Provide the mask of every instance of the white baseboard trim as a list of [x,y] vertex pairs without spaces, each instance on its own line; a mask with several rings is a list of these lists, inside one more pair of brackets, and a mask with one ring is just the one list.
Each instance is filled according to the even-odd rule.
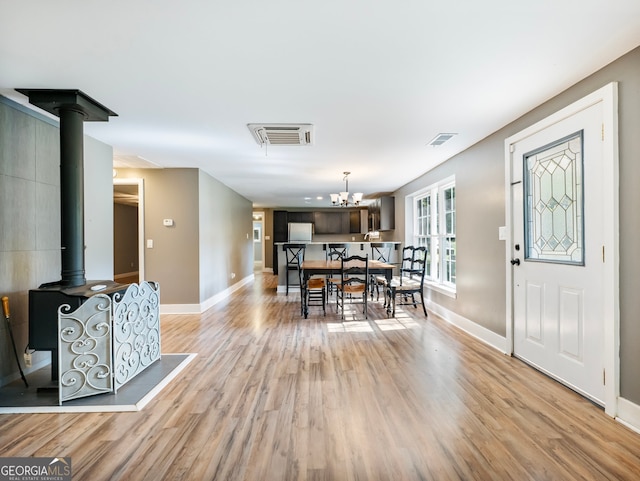
[[508,354],[506,337],[501,336],[458,314],[445,308],[431,300],[425,299],[426,307],[441,318],[479,340],[505,354]]
[[269,267],[262,269],[262,272],[265,273],[273,273],[273,268]]
[[640,405],[634,403],[624,398],[620,397],[618,399],[618,415],[616,416],[616,420],[630,429],[640,434]]
[[200,304],[161,304],[159,310],[160,314],[199,314],[203,312]]
[[255,280],[255,276],[253,273],[224,290],[216,294],[203,302],[199,304],[160,304],[160,314],[198,314],[202,313],[216,304],[227,298],[236,291]]

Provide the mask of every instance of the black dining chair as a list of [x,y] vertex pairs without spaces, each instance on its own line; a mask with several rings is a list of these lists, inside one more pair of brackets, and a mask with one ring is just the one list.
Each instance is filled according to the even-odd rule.
[[[398,263],[394,263],[394,271],[395,273],[392,278],[391,282],[399,283],[402,272],[411,269],[413,260],[414,246],[410,245],[402,248],[400,261]],[[383,286],[384,301],[384,305],[387,310],[390,306],[390,299],[388,296],[388,290],[389,282],[385,276],[378,275],[376,278],[376,282]]]
[[321,306],[324,314],[326,317],[326,287],[325,278],[316,276],[308,278],[306,282],[304,280],[304,273],[302,267],[302,260],[299,260],[300,267],[299,272],[299,280],[301,296],[301,315],[304,315],[305,305],[308,313],[308,308],[311,306]]
[[293,271],[297,271],[300,275],[300,265],[304,259],[306,244],[292,243],[286,243],[282,245],[285,252],[286,260],[286,294],[288,297],[290,282],[290,273]]
[[354,299],[362,299],[359,303],[363,303],[363,311],[366,320],[368,316],[367,305],[369,278],[368,261],[368,255],[364,256],[355,256],[343,257],[341,260],[341,283],[338,287],[337,292],[337,301],[338,307],[341,311],[343,320],[345,317],[345,302],[349,301],[350,304],[355,304]]
[[[370,243],[371,253],[371,259],[385,263],[389,263],[391,258],[391,254],[393,247],[393,243],[374,243]],[[370,284],[369,288],[371,299],[373,301],[374,288],[376,292],[376,300],[379,300],[379,287],[383,285],[383,294],[387,283],[387,278],[383,275],[370,275]]]
[[395,309],[397,305],[412,305],[417,308],[417,302],[415,296],[419,295],[425,317],[428,317],[423,294],[427,252],[424,246],[411,248],[413,252],[411,258],[410,267],[406,267],[405,261],[400,270],[399,276],[394,276],[387,287],[387,293],[388,299],[387,310],[391,317],[395,317]]

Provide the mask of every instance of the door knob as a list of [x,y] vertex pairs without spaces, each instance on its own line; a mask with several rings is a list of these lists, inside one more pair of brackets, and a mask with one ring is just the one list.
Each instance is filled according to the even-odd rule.
[[520,263],[520,259],[518,258],[514,258],[516,259],[513,259],[509,262],[513,265],[518,265],[519,267]]

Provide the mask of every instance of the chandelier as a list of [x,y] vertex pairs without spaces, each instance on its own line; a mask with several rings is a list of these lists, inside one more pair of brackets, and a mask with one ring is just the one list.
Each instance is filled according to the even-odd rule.
[[343,180],[345,183],[345,190],[339,193],[334,193],[330,194],[331,200],[333,205],[336,206],[345,207],[351,205],[359,206],[362,200],[363,193],[355,193],[353,194],[351,202],[349,200],[348,177],[350,174],[350,172],[343,172],[344,176]]

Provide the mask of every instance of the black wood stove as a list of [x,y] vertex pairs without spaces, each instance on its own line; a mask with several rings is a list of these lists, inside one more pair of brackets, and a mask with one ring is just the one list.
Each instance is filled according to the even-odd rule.
[[60,118],[60,184],[61,206],[61,280],[44,284],[29,291],[29,348],[41,351],[52,351],[52,380],[58,380],[58,307],[67,303],[74,310],[92,296],[100,293],[112,296],[118,293],[124,294],[128,285],[119,284],[111,280],[87,281],[85,277],[84,238],[84,192],[83,121],[108,121],[109,117],[118,115],[78,90],[42,89],[15,89],[29,98],[29,102],[46,111]]

